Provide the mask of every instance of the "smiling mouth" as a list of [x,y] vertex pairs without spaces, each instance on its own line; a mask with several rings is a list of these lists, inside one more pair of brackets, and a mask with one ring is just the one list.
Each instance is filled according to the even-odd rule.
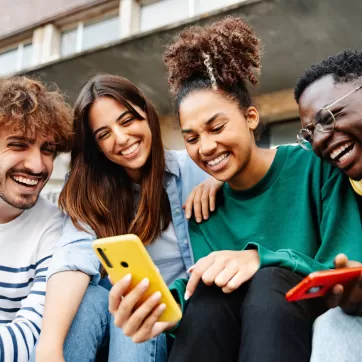
[[334,150],[331,152],[330,157],[332,160],[338,163],[343,162],[349,156],[352,151],[354,147],[354,142],[350,141],[349,141],[338,147]]
[[214,159],[207,161],[206,162],[207,165],[211,167],[214,167],[222,163],[230,154],[230,152],[225,152]]
[[38,185],[38,184],[40,180],[38,179],[30,179],[23,176],[10,176],[13,181],[22,186],[33,188]]
[[135,151],[136,151],[140,144],[140,142],[138,142],[134,144],[128,148],[122,151],[121,150],[121,155],[125,155],[126,156],[131,154]]

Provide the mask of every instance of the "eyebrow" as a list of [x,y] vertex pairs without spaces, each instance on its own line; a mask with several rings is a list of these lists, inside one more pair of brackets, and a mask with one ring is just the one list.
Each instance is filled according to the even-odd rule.
[[[205,123],[206,126],[209,126],[213,121],[219,117],[219,116],[224,115],[224,113],[220,113],[222,112],[218,113],[213,116],[208,120]],[[183,134],[186,134],[191,133],[194,131],[191,129],[184,129],[180,132]]]
[[[132,112],[128,110],[124,112],[119,115],[115,121],[116,122],[123,118],[123,117],[129,113],[130,113]],[[103,126],[99,128],[93,132],[93,133],[94,138],[98,133],[107,128],[109,126]]]
[[36,139],[26,137],[22,136],[9,136],[7,139],[7,141],[12,141],[10,140],[19,141],[27,142],[31,144],[35,144],[36,140]]

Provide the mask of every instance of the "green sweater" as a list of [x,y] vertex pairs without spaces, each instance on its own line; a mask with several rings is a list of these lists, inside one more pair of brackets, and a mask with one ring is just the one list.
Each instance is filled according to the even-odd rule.
[[[283,146],[278,148],[275,158],[266,175],[253,187],[244,191],[233,191],[227,183],[218,195],[216,210],[207,221],[200,224],[190,220],[189,231],[195,262],[213,251],[257,249],[260,257],[260,268],[271,266],[279,266],[303,275],[307,275],[314,271],[333,268],[333,260],[337,254],[343,252],[352,260],[362,261],[362,230],[358,206],[354,194],[347,178],[337,169],[316,157],[313,152],[306,151],[299,147]],[[187,280],[179,279],[172,284],[170,289],[184,308],[184,294]]]

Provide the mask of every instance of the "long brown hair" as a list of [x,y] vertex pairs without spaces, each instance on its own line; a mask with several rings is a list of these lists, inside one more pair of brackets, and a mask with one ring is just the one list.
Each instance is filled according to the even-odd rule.
[[[98,238],[130,233],[138,235],[145,245],[151,243],[168,225],[171,219],[170,206],[163,184],[165,165],[165,159],[159,120],[155,108],[136,86],[128,80],[122,77],[102,74],[94,77],[83,87],[74,107],[74,126],[75,140],[73,149],[71,153],[71,169],[68,180],[60,195],[59,205],[70,217],[78,229],[87,231],[87,226],[91,227]],[[89,122],[89,111],[93,103],[100,97],[111,97],[126,107],[136,118],[149,123],[152,136],[151,154],[143,167],[139,201],[135,206],[134,194],[131,181],[122,167],[106,158],[99,148],[92,134]],[[132,105],[136,106],[145,111],[147,119],[143,118]]]

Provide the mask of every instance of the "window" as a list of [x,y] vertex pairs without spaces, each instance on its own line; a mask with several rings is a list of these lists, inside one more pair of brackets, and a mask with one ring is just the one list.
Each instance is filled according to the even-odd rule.
[[77,26],[64,30],[61,34],[60,51],[62,58],[78,52],[96,47],[103,44],[117,40],[120,36],[120,28],[119,15],[115,14],[109,15],[109,14],[95,20],[86,23],[80,22]]
[[78,27],[71,29],[62,32],[61,36],[61,40],[60,44],[61,48],[61,52],[60,52],[62,57],[68,56],[68,55],[76,53],[77,49],[77,39]]
[[17,64],[18,48],[14,48],[16,49],[11,49],[7,51],[0,54],[0,74],[3,75],[14,72],[17,70]]
[[120,37],[119,17],[118,15],[110,17],[101,21],[88,23],[84,25],[83,34],[82,50],[90,49],[90,48],[99,46],[108,42],[115,41]]
[[2,52],[0,52],[0,75],[5,75],[29,68],[33,65],[33,47],[31,43],[21,43],[17,45],[17,46]]
[[246,0],[194,0],[195,2],[195,15],[197,15],[211,11],[218,9],[222,9],[224,7],[245,1]]
[[140,21],[140,30],[145,31],[176,22],[217,9],[222,9],[227,6],[243,2],[244,0],[144,0],[141,2]]
[[21,69],[24,69],[29,68],[34,65],[33,58],[33,47],[32,43],[28,43],[30,44],[23,45],[22,50],[21,65]]
[[146,2],[141,5],[140,14],[140,30],[145,31],[165,25],[173,23],[190,17],[189,0],[160,0],[155,2]]

